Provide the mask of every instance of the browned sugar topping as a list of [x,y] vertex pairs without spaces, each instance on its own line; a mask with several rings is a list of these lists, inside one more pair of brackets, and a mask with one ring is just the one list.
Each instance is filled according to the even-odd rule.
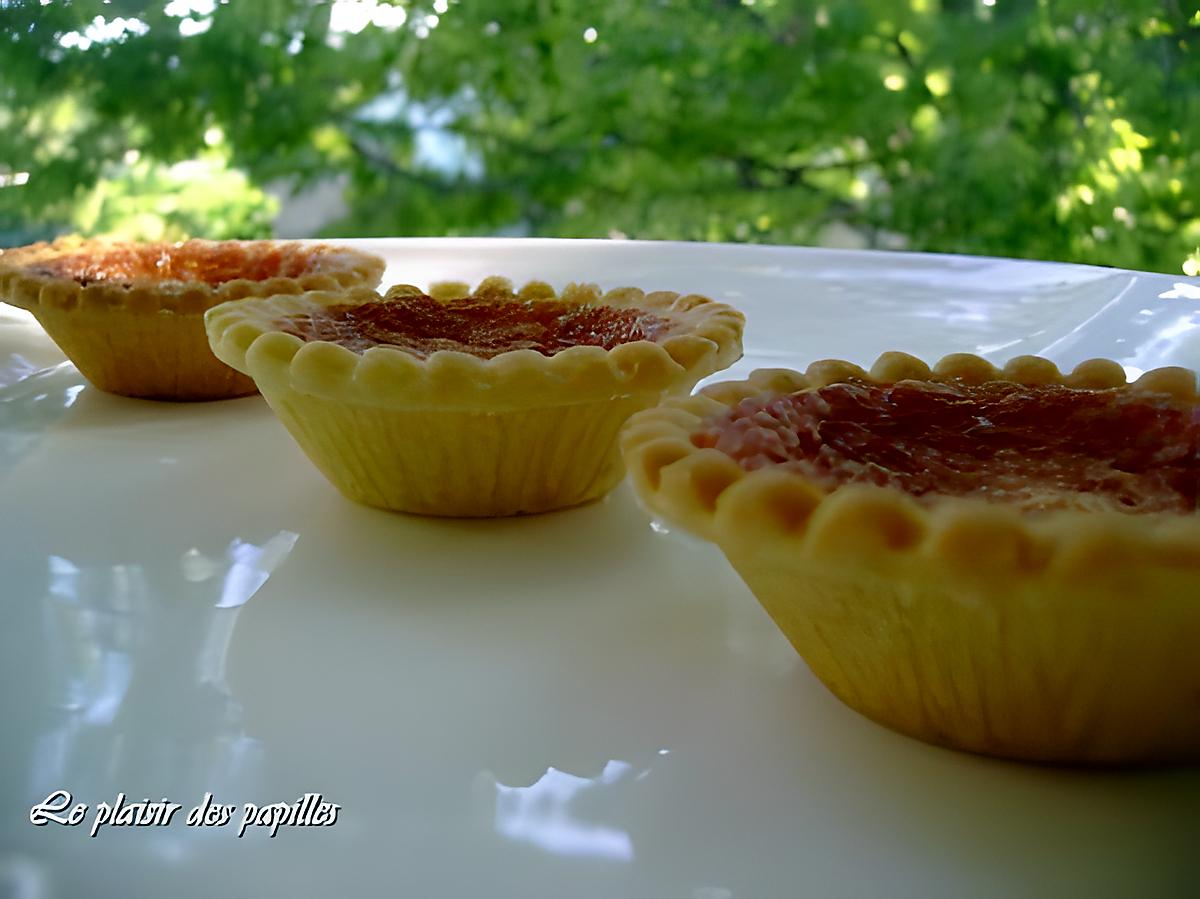
[[474,297],[440,301],[425,295],[408,295],[375,302],[331,306],[314,315],[294,316],[276,323],[277,328],[302,339],[334,342],[360,353],[374,346],[395,346],[422,358],[442,349],[490,358],[507,351],[529,348],[549,357],[572,346],[597,346],[609,349],[628,342],[660,339],[670,327],[667,320],[646,311],[621,307],[569,303],[557,300],[527,300]]
[[776,465],[799,472],[828,489],[853,481],[897,488],[920,498],[937,494],[985,498],[1030,510],[1066,508],[1111,509],[1136,513],[1162,512],[1195,513],[1200,489],[1200,408],[1196,403],[1120,390],[1089,390],[995,382],[978,385],[902,382],[892,385],[844,383],[782,396],[749,399],[707,422],[691,439],[696,446],[718,448],[749,470]]
[[73,280],[84,286],[96,282],[120,282],[177,280],[215,285],[236,279],[263,280],[274,277],[296,277],[312,269],[317,249],[271,243],[189,241],[184,243],[117,244],[91,252],[75,252],[39,261],[29,268],[31,273]]

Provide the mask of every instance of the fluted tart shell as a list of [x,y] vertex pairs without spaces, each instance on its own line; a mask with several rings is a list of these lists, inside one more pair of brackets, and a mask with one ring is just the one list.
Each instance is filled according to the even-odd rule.
[[1075,508],[1035,513],[974,496],[915,497],[893,487],[848,483],[831,489],[782,464],[748,470],[720,449],[698,447],[692,436],[748,398],[771,398],[838,384],[982,384],[998,381],[1116,391],[1197,407],[1196,374],[1179,368],[1157,369],[1128,384],[1119,364],[1094,359],[1065,374],[1044,358],[1019,357],[1000,369],[969,353],[949,356],[933,367],[903,353],[887,353],[868,371],[840,360],[815,363],[805,372],[760,369],[744,381],[722,383],[633,416],[622,433],[623,454],[640,499],[656,514],[716,543],[815,674],[846,704],[881,724],[929,742],[1001,757],[1064,763],[1133,763],[1200,758],[1200,519],[1194,511],[1167,515]]
[[[737,311],[702,296],[626,288],[602,293],[593,285],[570,284],[558,294],[544,282],[530,282],[517,293],[506,279],[493,276],[470,292],[465,284],[447,282],[430,288],[430,296],[409,285],[394,286],[384,297],[371,290],[323,291],[221,304],[206,315],[209,339],[216,357],[252,379],[297,442],[332,483],[352,500],[391,510],[442,516],[485,517],[541,512],[587,502],[605,494],[624,476],[616,436],[626,418],[669,395],[689,392],[700,379],[731,364],[740,356],[743,319]],[[625,341],[614,346],[574,345],[549,354],[526,348],[482,356],[466,351],[439,349],[425,355],[387,344],[356,350],[336,341],[298,337],[296,321],[319,319],[335,310],[401,301],[420,296],[424,302],[521,305],[552,302],[567,307],[637,311],[668,325],[659,339]]]
[[107,392],[133,397],[166,400],[212,400],[254,393],[254,381],[218,361],[208,346],[203,323],[204,313],[216,304],[239,298],[378,284],[384,269],[383,259],[350,248],[294,242],[192,240],[175,244],[92,240],[70,237],[0,252],[0,299],[31,312],[47,333],[92,384]]

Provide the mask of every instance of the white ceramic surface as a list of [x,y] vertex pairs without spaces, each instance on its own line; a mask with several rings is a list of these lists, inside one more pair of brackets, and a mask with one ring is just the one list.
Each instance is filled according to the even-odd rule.
[[[652,527],[625,484],[603,502],[563,513],[503,521],[422,520],[359,507],[344,500],[312,468],[259,398],[182,406],[116,398],[90,388],[24,314],[0,306],[0,888],[0,896],[298,896],[669,897],[1186,895],[1200,884],[1200,770],[1074,771],[1003,763],[924,746],[865,721],[825,693],[713,547]],[[892,347],[928,357],[968,349],[1000,360],[1022,352],[1046,353],[1064,365],[1105,354],[1136,370],[1171,363],[1200,366],[1200,283],[1161,275],[986,259],[774,248],[594,242],[410,240],[361,243],[388,257],[387,283],[504,275],[707,292],[748,313],[747,354],[734,373],[837,355],[864,363]],[[309,791],[341,806],[336,825],[235,835],[244,803],[294,802]],[[97,805],[121,793],[184,805],[170,826],[89,830]],[[90,808],[82,826],[30,825],[29,808],[60,788]],[[188,828],[182,818],[206,791],[240,807],[227,827]]]

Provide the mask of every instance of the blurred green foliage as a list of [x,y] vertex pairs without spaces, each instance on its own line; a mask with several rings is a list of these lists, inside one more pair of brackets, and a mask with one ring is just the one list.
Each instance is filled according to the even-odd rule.
[[0,0],[0,183],[0,237],[10,243],[65,229],[171,235],[262,236],[274,212],[264,184],[295,190],[333,179],[344,186],[345,212],[326,232],[345,236],[515,233],[796,243],[828,242],[837,231],[874,246],[1057,259],[1196,274],[1200,260],[1200,8],[1174,0],[886,0],[607,0],[432,1],[428,3],[174,0],[170,2]]

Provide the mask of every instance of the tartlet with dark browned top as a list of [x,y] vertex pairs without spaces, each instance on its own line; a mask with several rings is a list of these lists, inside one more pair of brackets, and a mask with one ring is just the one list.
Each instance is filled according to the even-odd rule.
[[738,312],[700,296],[626,288],[602,294],[595,286],[571,284],[558,294],[544,282],[532,282],[516,293],[505,278],[488,278],[473,293],[463,284],[438,284],[427,293],[404,284],[381,296],[370,290],[323,292],[225,304],[208,313],[208,334],[216,356],[250,377],[310,458],[343,493],[360,502],[394,510],[445,516],[492,516],[539,512],[586,502],[607,493],[623,474],[615,436],[627,417],[668,395],[688,392],[703,377],[729,365],[740,356],[743,319]]
[[1087,361],[1065,376],[1045,358],[1019,357],[1000,370],[966,353],[944,358],[933,370],[912,356],[889,352],[868,372],[840,360],[813,364],[806,373],[766,369],[634,416],[622,435],[623,451],[638,493],[650,509],[716,543],[819,678],[846,703],[882,724],[931,742],[1004,757],[1061,762],[1118,763],[1200,758],[1200,661],[1191,648],[1200,641],[1200,409],[1194,372],[1175,368],[1157,369],[1128,384],[1121,366],[1106,360]]
[[254,382],[220,362],[211,353],[204,333],[203,314],[212,306],[232,299],[379,284],[385,264],[379,257],[349,248],[300,242],[192,240],[180,243],[148,243],[82,239],[71,237],[0,252],[0,298],[32,313],[59,347],[94,385],[109,392],[136,397],[175,400],[217,399],[254,393]]

